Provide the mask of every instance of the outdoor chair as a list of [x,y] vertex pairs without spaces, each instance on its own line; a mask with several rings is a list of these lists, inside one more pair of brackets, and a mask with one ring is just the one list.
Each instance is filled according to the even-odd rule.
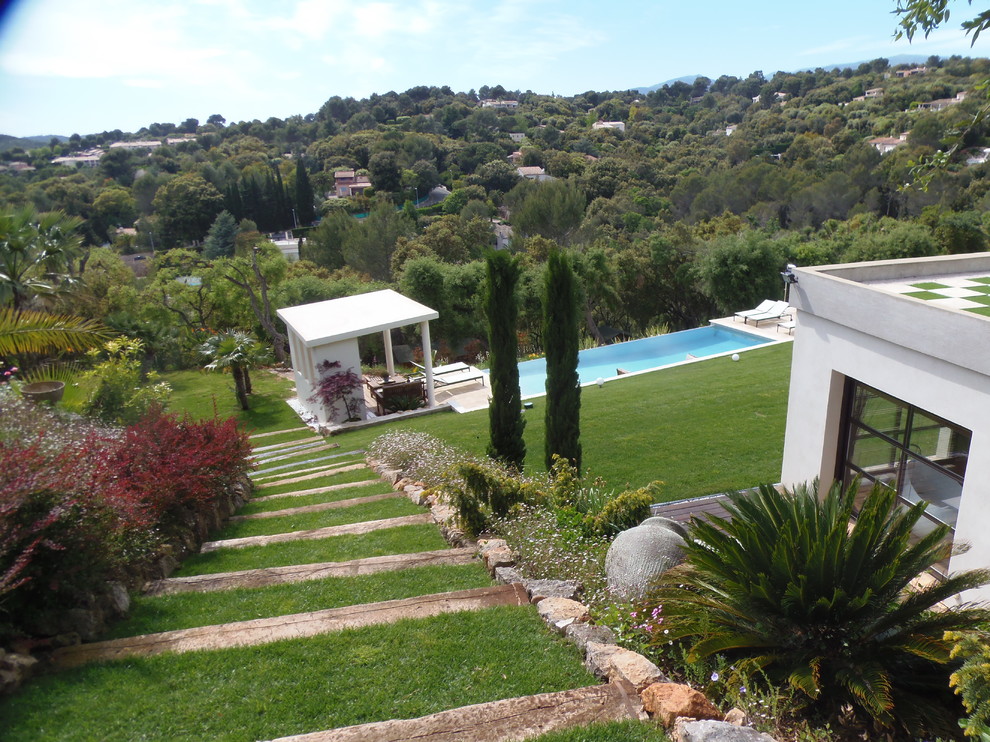
[[744,318],[744,322],[747,317],[764,313],[771,309],[775,302],[769,299],[762,302],[755,308],[738,312],[734,314],[734,319],[740,317]]
[[[462,362],[437,366],[432,369],[434,382],[437,387],[458,383],[481,380],[483,382],[486,374],[482,371]],[[414,378],[425,379],[425,367],[418,364],[412,363],[419,371]]]
[[423,405],[427,399],[425,385],[422,380],[408,380],[384,383],[379,386],[371,386],[371,393],[377,408],[377,414],[381,416],[390,412],[414,409]]
[[780,320],[791,311],[786,301],[776,301],[769,309],[762,313],[750,315],[744,318],[744,323],[748,324],[751,320],[755,326],[760,322],[767,320]]

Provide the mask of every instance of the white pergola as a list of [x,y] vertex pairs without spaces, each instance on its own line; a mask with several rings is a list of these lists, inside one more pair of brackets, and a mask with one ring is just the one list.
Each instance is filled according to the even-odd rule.
[[280,309],[277,313],[287,326],[291,353],[300,402],[322,419],[321,411],[309,408],[306,402],[318,380],[315,366],[325,360],[340,361],[343,371],[350,369],[360,375],[360,360],[357,338],[382,331],[388,374],[395,374],[395,368],[390,329],[416,324],[420,326],[424,360],[428,406],[436,407],[434,387],[429,321],[439,317],[438,312],[391,290],[382,290],[353,296]]

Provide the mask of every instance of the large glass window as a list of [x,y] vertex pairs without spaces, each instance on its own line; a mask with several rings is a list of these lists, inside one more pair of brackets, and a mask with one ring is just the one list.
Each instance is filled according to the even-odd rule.
[[902,503],[913,504],[922,501],[929,503],[924,518],[917,527],[922,534],[940,522],[955,527],[971,436],[970,431],[850,378],[846,387],[845,447],[841,462],[841,475],[847,487],[858,475],[866,488],[877,482],[894,489]]

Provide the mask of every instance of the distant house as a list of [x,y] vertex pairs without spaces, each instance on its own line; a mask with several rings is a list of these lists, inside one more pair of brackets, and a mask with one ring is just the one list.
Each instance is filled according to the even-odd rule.
[[154,149],[161,146],[163,142],[156,140],[141,140],[137,141],[129,142],[121,141],[110,143],[110,149],[142,150],[140,149]]
[[525,133],[519,132],[510,132],[509,137],[514,143],[518,144],[522,142],[526,139]]
[[486,108],[492,108],[496,110],[513,110],[517,109],[519,104],[517,100],[506,100],[484,99],[481,102],[481,107]]
[[168,137],[165,142],[169,145],[180,144],[194,140],[197,136],[194,134],[186,133],[179,137]]
[[734,124],[725,126],[725,135],[728,136],[732,135],[738,128],[738,124]]
[[78,164],[84,167],[94,167],[98,166],[103,153],[97,154],[93,154],[81,153],[76,155],[57,157],[52,159],[51,163],[55,165],[65,165],[69,166]]
[[597,121],[592,124],[592,129],[598,130],[599,129],[613,129],[625,133],[625,123],[620,121]]
[[270,239],[271,243],[278,247],[283,256],[287,262],[296,262],[300,259],[299,250],[300,246],[306,243],[303,238],[297,239],[293,238],[291,232],[285,232],[277,235],[273,235]]
[[[785,101],[789,98],[789,94],[785,92],[778,91],[774,93],[775,101],[781,103]],[[752,98],[752,103],[759,103],[761,100],[761,95],[757,95]]]
[[896,137],[876,137],[866,141],[879,151],[883,155],[893,150],[902,145],[907,143],[907,132],[903,132]]
[[517,150],[513,152],[508,156],[508,160],[515,166],[523,160],[523,153]]
[[954,98],[939,99],[917,104],[917,110],[938,111],[944,110],[965,100],[967,92],[963,91],[958,93]]
[[551,180],[553,176],[549,176],[541,166],[524,166],[517,168],[517,172],[520,177],[527,179],[539,181]]
[[925,74],[928,69],[924,66],[923,66],[913,68],[896,70],[893,72],[894,76],[901,78],[906,78],[912,76]]
[[334,172],[335,186],[334,195],[339,198],[355,195],[360,195],[363,191],[371,186],[370,177],[363,174],[359,175],[353,170],[342,170]]
[[14,161],[4,168],[15,172],[29,172],[34,171],[37,169],[26,162]]
[[884,93],[884,88],[873,88],[865,91],[865,98],[878,98],[883,97]]
[[990,157],[990,148],[973,148],[965,151],[966,157],[965,163],[969,166],[986,163]]

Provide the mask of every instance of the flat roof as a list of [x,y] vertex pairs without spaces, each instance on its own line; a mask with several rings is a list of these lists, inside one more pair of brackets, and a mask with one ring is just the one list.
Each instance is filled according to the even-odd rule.
[[438,318],[438,312],[390,289],[280,309],[276,313],[301,339],[306,346],[315,347]]
[[931,306],[968,312],[985,318],[990,316],[990,253],[973,253],[948,256],[937,256],[821,266],[803,269],[852,281],[867,287],[925,302]]
[[790,287],[790,302],[798,311],[798,327],[802,325],[802,314],[808,314],[930,357],[933,361],[948,362],[990,377],[990,349],[986,342],[990,304],[990,253],[965,254],[794,268],[797,282]]

